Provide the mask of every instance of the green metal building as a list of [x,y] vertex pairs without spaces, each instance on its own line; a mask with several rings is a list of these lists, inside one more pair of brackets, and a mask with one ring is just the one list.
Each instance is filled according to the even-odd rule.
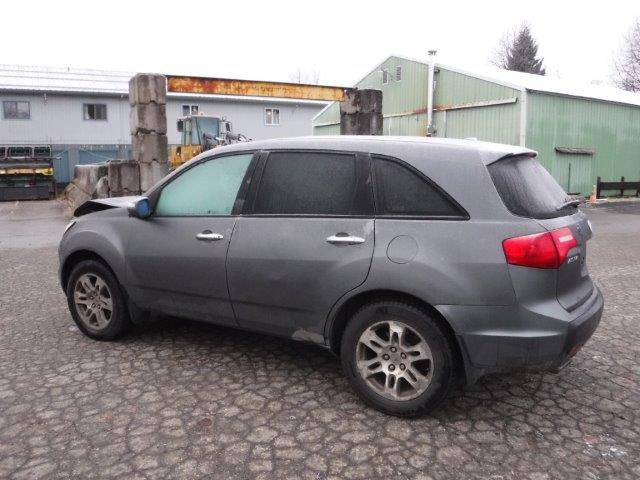
[[[588,195],[599,176],[605,181],[618,180],[624,175],[627,181],[640,180],[640,95],[608,87],[592,86],[578,88],[555,79],[517,72],[496,70],[483,74],[469,72],[437,63],[433,63],[433,99],[429,108],[429,63],[392,55],[365,76],[355,87],[383,90],[384,135],[408,135],[425,136],[428,132],[435,137],[468,138],[525,146],[538,151],[540,160],[568,192]],[[315,135],[340,134],[339,103],[330,104],[313,118],[313,130]],[[429,110],[432,114],[429,128]]]

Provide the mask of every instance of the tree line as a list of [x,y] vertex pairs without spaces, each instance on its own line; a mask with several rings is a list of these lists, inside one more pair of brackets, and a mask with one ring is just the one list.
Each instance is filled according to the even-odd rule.
[[[538,56],[538,46],[531,32],[529,24],[524,24],[504,34],[500,40],[490,61],[494,65],[503,69],[541,75],[545,75],[544,61],[543,57]],[[637,17],[623,39],[623,44],[613,61],[613,70],[612,79],[619,88],[633,92],[640,92],[640,18]]]

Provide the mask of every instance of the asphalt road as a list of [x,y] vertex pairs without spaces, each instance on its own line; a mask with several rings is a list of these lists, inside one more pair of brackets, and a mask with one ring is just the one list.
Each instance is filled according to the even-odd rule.
[[73,325],[57,280],[56,245],[65,224],[61,206],[55,202],[0,203],[0,478],[123,478],[302,479],[317,480],[347,478],[440,479],[448,478],[533,479],[636,479],[640,477],[640,203],[588,209],[597,236],[590,242],[589,265],[605,294],[606,308],[599,331],[561,374],[521,374],[489,377],[472,387],[456,390],[440,409],[420,420],[398,420],[364,406],[354,395],[342,375],[338,360],[322,349],[305,344],[170,318],[137,330],[118,343],[98,343],[87,339]]

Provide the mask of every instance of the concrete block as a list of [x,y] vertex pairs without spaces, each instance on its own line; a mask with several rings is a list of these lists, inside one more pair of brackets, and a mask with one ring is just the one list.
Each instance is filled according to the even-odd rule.
[[167,134],[167,127],[166,106],[153,103],[148,104],[140,104],[132,106],[130,112],[130,134],[135,135],[141,133],[150,133]]
[[382,91],[373,89],[358,90],[359,95],[358,110],[362,113],[382,113]]
[[383,124],[382,105],[382,91],[371,89],[358,90],[354,89],[345,91],[345,100],[340,103],[340,131],[342,135],[382,135]]
[[139,164],[134,161],[130,160],[128,161],[111,161],[107,163],[108,171],[108,177],[109,193],[112,197],[132,195],[136,195],[140,193],[140,181]]
[[81,190],[90,196],[93,196],[99,179],[107,175],[107,167],[106,163],[99,163],[101,164],[77,165],[74,168],[74,175],[71,181],[74,184]]
[[147,163],[151,162],[168,163],[169,159],[168,154],[168,143],[166,135],[151,133],[141,133],[132,136],[133,152],[134,160],[140,163]]
[[340,111],[347,114],[364,113],[382,113],[382,91],[373,89],[364,89],[360,90],[356,89],[347,89],[345,92],[345,100],[340,102]]
[[161,105],[166,105],[166,96],[167,82],[164,76],[157,74],[144,74],[140,73],[131,78],[129,82],[129,101],[130,105],[154,103]]
[[69,183],[65,189],[64,194],[69,204],[69,206],[72,212],[76,208],[92,198],[93,197],[82,190],[77,186],[73,183]]
[[382,135],[383,131],[383,117],[381,113],[363,113],[359,112],[354,114],[341,114],[340,131],[341,135]]
[[108,198],[110,195],[109,185],[108,178],[105,176],[99,179],[96,185],[96,188],[94,194],[94,198]]
[[140,163],[140,186],[141,192],[145,192],[165,176],[169,173],[169,165],[165,162],[154,162]]

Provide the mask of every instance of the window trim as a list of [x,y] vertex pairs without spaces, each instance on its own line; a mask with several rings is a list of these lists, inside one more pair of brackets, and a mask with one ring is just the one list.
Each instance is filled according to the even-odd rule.
[[400,65],[396,65],[395,69],[396,69],[394,78],[396,82],[401,82],[402,80],[402,66]]
[[[30,100],[2,100],[3,114],[3,120],[20,120],[22,121],[31,120],[31,115]],[[16,103],[16,113],[18,110],[17,103],[26,103],[28,107],[28,118],[12,117],[6,117],[5,103]]]
[[[467,211],[447,192],[435,182],[415,167],[404,161],[395,157],[379,154],[371,154],[370,169],[372,178],[375,212],[375,219],[391,219],[416,220],[469,221],[470,217]],[[436,190],[441,195],[452,204],[452,205],[459,213],[459,215],[413,215],[385,214],[379,213],[379,205],[381,198],[378,192],[378,184],[374,165],[376,158],[386,161],[390,161],[408,169]]]
[[[345,150],[291,148],[273,148],[275,149],[263,150],[260,155],[259,162],[255,169],[254,175],[245,202],[245,207],[240,215],[253,218],[347,218],[374,219],[375,209],[373,194],[373,181],[369,181],[369,186],[367,189],[367,179],[372,178],[372,164],[368,153],[359,151]],[[305,153],[345,155],[351,155],[355,157],[357,173],[361,173],[361,176],[357,179],[355,195],[365,195],[368,199],[370,213],[360,215],[346,214],[348,215],[328,214],[274,214],[254,213],[254,209],[262,178],[268,157],[272,153]]]
[[[281,126],[280,119],[280,108],[278,107],[265,107],[264,110],[264,125],[267,126],[272,127],[276,127]],[[272,120],[273,118],[273,111],[276,110],[278,111],[278,123],[267,123],[267,110],[271,110],[272,112]]]
[[[162,183],[150,191],[147,196],[151,203],[152,211],[150,218],[215,218],[222,217],[224,218],[240,216],[247,198],[247,193],[254,177],[254,172],[258,162],[260,151],[251,149],[252,150],[244,150],[228,152],[208,156],[183,168],[174,171],[175,173],[171,175]],[[244,155],[245,154],[251,154],[252,158],[248,166],[234,202],[231,213],[227,215],[219,214],[176,215],[158,215],[155,210],[160,197],[164,188],[185,173],[193,168],[206,162],[230,156]]]
[[383,68],[382,71],[382,84],[384,85],[389,84],[389,72],[388,68]]
[[[183,118],[190,115],[199,115],[200,111],[199,106],[199,104],[181,104],[181,111],[182,115],[178,118]],[[197,107],[198,112],[195,114],[192,113],[192,109],[194,106]],[[184,108],[187,107],[189,111],[185,116],[184,112]]]
[[[108,111],[107,104],[105,103],[91,103],[83,102],[83,106],[82,113],[84,122],[85,121],[108,121]],[[93,105],[94,107],[98,105],[103,105],[105,108],[105,117],[104,119],[100,118],[101,119],[95,118],[86,118],[85,113],[86,109],[89,105]]]

